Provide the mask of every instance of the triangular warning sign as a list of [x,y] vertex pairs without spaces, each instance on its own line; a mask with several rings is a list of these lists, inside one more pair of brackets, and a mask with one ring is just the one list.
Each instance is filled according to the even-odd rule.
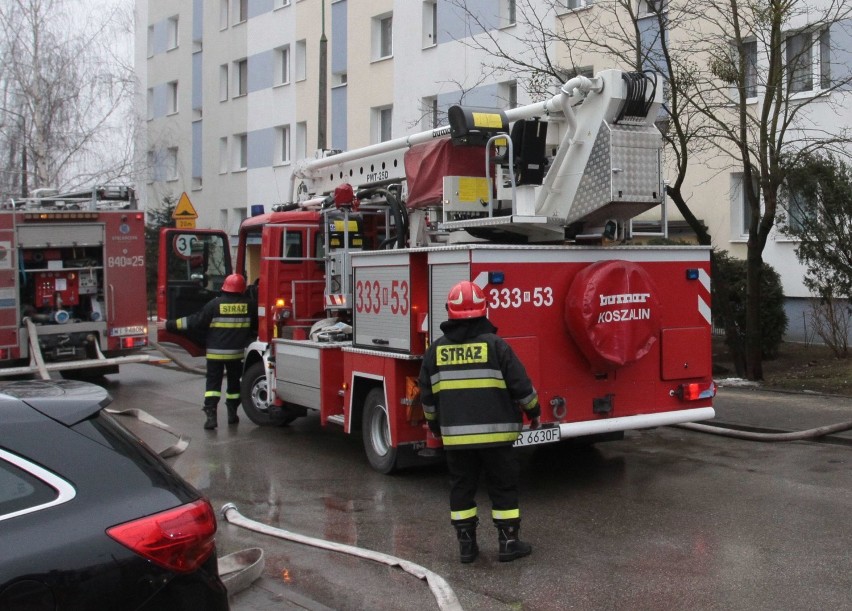
[[197,219],[198,215],[186,193],[183,192],[175,209],[172,215],[172,219]]

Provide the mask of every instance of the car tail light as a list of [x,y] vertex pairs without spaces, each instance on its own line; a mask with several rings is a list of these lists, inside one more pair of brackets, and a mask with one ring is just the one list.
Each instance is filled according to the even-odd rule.
[[181,573],[187,573],[195,570],[214,552],[216,526],[215,515],[209,503],[204,498],[193,503],[109,528],[107,534],[136,553],[167,569]]

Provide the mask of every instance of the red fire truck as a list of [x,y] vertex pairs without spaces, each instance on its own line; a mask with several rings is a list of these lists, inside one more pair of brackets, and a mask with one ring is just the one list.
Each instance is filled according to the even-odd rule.
[[[555,442],[572,437],[615,438],[630,430],[712,418],[711,342],[709,256],[708,248],[617,245],[629,237],[629,219],[662,203],[661,137],[655,126],[663,95],[653,75],[606,70],[591,78],[573,78],[549,101],[509,110],[451,107],[448,127],[306,162],[294,172],[294,203],[245,220],[240,229],[235,267],[258,292],[260,335],[247,351],[242,387],[244,410],[257,425],[284,425],[310,412],[318,412],[321,425],[337,424],[347,433],[360,432],[371,467],[386,473],[440,446],[425,425],[416,382],[425,348],[440,335],[448,289],[461,279],[476,282],[488,297],[489,317],[526,365],[542,403],[542,429],[521,432],[517,446]],[[158,315],[170,319],[193,311],[213,295],[232,268],[227,238],[222,232],[166,230],[161,241]],[[160,338],[194,349],[192,338],[167,333]]]
[[137,209],[134,189],[124,186],[99,186],[90,190],[66,193],[41,190],[36,197],[9,201],[0,208],[0,376],[35,373],[48,380],[51,371],[75,372],[78,377],[117,373],[119,364],[149,360],[138,351],[147,345],[144,214]]

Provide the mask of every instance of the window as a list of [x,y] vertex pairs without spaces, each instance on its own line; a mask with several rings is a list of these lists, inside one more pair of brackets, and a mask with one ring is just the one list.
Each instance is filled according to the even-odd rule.
[[274,3],[274,9],[282,8],[290,5],[290,0],[275,0]]
[[280,164],[285,164],[291,162],[291,150],[290,127],[287,125],[276,128],[276,148],[278,152],[276,162]]
[[76,491],[68,482],[28,460],[0,449],[0,521],[40,510],[69,501],[75,497]]
[[[744,187],[744,173],[731,173],[731,234],[733,239],[748,237],[750,221],[750,209],[748,201],[748,195]],[[757,178],[753,177],[752,186],[755,191],[759,193],[759,184]]]
[[565,8],[571,10],[579,9],[587,6],[593,3],[593,0],[564,0]]
[[229,21],[229,6],[230,0],[220,0],[220,30],[228,29]]
[[[231,232],[234,236],[238,232],[240,227],[247,217],[247,210],[244,208],[238,208],[233,210],[236,216],[234,230]],[[232,240],[232,242],[236,240]]]
[[790,93],[808,92],[818,88],[831,88],[830,31],[826,29],[821,31],[798,32],[787,36],[785,42],[788,87]]
[[431,130],[439,126],[438,101],[436,96],[423,98],[421,104],[421,122],[424,130]]
[[557,71],[565,83],[566,82],[571,79],[578,76],[584,76],[590,78],[594,77],[594,70],[593,66],[582,66],[580,67],[574,66],[570,68],[557,67]]
[[783,196],[783,206],[786,218],[786,224],[788,228],[794,231],[802,231],[805,227],[808,221],[813,220],[817,213],[818,206],[816,193],[806,191],[802,185],[787,184],[782,192]]
[[745,56],[745,73],[744,78],[745,94],[747,98],[752,98],[757,96],[757,41],[749,41],[742,44]]
[[[302,241],[302,233],[297,231],[285,231],[283,238],[283,251],[285,259],[299,259],[303,258]],[[287,262],[292,263],[297,261],[284,261]]]
[[307,52],[306,41],[304,39],[296,42],[295,54],[295,81],[303,81],[307,78],[306,61]]
[[155,180],[156,176],[156,155],[153,150],[149,150],[146,154],[147,183],[151,183]]
[[392,17],[386,17],[380,21],[380,52],[382,57],[387,57],[391,56],[393,51],[392,40],[392,35],[393,31],[392,26]]
[[221,208],[219,211],[219,229],[224,230],[228,230],[228,214],[229,210],[226,208]]
[[228,100],[229,84],[229,69],[228,64],[224,64],[220,66],[220,78],[219,87],[220,93],[219,97],[220,101],[224,101]]
[[154,117],[154,92],[153,88],[148,88],[146,96],[146,116],[148,120],[152,120]]
[[247,95],[248,89],[248,65],[247,58],[239,61],[235,62],[235,76],[236,80],[235,97]]
[[178,180],[178,147],[169,147],[166,152],[165,169],[167,181],[174,181]]
[[810,33],[801,33],[786,36],[786,59],[788,74],[788,86],[791,93],[813,90],[813,74],[811,40]]
[[831,76],[831,61],[830,54],[831,50],[830,41],[830,30],[825,28],[819,35],[819,43],[820,87],[826,89],[832,87]]
[[393,49],[392,45],[393,23],[393,18],[391,13],[373,18],[373,60],[384,59],[392,56]]
[[172,16],[167,21],[167,49],[169,50],[177,48],[179,40],[178,37],[178,24],[179,16]]
[[167,88],[168,102],[168,107],[167,114],[174,114],[178,112],[178,81],[173,81],[168,84]]
[[348,72],[340,72],[338,73],[333,73],[332,78],[331,87],[337,87],[342,86],[347,84],[348,80]]
[[506,109],[512,109],[518,107],[518,90],[516,82],[511,82],[506,84],[505,83],[506,93]]
[[[638,0],[637,12],[639,16],[655,15],[662,12],[665,12],[668,8],[666,0]],[[587,1],[583,5],[591,4],[593,2]]]
[[149,25],[147,29],[147,57],[153,57],[154,53],[154,39],[155,33],[153,25]]
[[276,49],[275,55],[275,84],[279,85],[284,84],[288,84],[290,81],[290,49],[289,45],[288,45]]
[[240,23],[247,21],[248,17],[248,0],[236,0],[237,4],[237,22]]
[[296,126],[296,147],[294,152],[299,160],[307,157],[307,122],[299,122]]
[[227,137],[221,137],[219,140],[219,174],[224,174],[228,172],[229,165],[228,162],[228,141]]
[[516,24],[516,0],[501,0],[501,26],[506,27]]
[[374,143],[383,142],[391,139],[392,135],[392,106],[373,108],[373,139]]
[[247,170],[248,141],[247,134],[244,133],[235,135],[235,170]]
[[422,47],[424,48],[437,45],[437,0],[424,0],[422,14]]

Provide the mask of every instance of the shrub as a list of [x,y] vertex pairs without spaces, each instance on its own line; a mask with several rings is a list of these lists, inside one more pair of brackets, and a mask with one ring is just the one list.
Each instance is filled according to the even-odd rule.
[[[714,250],[714,259],[713,298],[712,313],[714,325],[725,329],[725,342],[729,349],[736,354],[743,354],[745,350],[746,328],[746,264],[744,260],[732,258],[727,251]],[[784,308],[784,297],[779,274],[769,265],[764,262],[761,277],[760,329],[762,357],[768,359],[775,358],[787,327],[788,321]],[[724,292],[717,290],[717,285],[724,288]],[[724,301],[720,293],[727,295]]]

